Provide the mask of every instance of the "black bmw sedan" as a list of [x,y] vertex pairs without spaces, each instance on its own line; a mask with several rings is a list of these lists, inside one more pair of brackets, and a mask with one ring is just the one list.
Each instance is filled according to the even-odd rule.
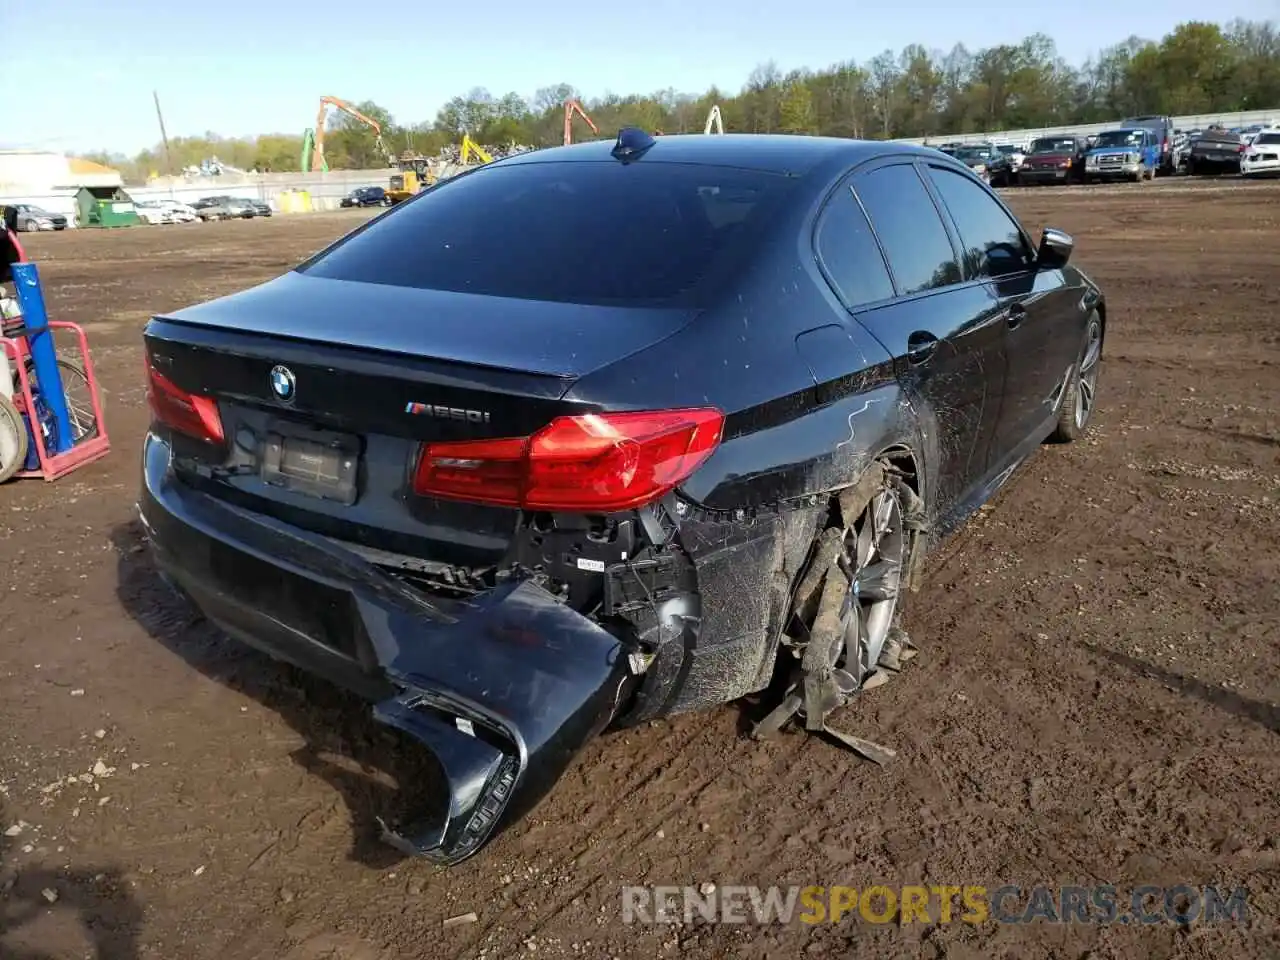
[[629,128],[616,139],[516,155],[445,181],[373,219],[283,276],[241,293],[152,318],[145,331],[152,424],[144,443],[141,511],[159,568],[226,632],[362,694],[378,720],[414,737],[437,755],[449,789],[416,820],[384,825],[387,841],[445,864],[463,860],[541,799],[587,740],[599,732],[768,690],[775,693],[760,736],[796,721],[877,760],[892,752],[828,727],[833,710],[895,674],[916,650],[898,624],[906,594],[922,590],[921,558],[987,500],[1042,442],[1079,439],[1092,419],[1106,319],[1102,291],[1071,262],[1072,238],[1051,228],[1035,240],[966,164],[926,147],[839,139],[740,135],[655,137]]

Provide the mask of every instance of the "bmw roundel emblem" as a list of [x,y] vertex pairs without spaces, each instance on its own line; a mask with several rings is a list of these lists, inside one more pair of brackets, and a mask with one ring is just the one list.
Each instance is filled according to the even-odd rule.
[[281,401],[289,402],[293,400],[296,387],[296,381],[293,372],[288,368],[282,365],[275,365],[270,372],[270,384],[273,394]]

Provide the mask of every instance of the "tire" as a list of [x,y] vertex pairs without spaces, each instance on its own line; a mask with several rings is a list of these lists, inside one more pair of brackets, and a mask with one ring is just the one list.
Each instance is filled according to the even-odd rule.
[[1088,429],[1095,411],[1098,379],[1102,348],[1103,334],[1101,318],[1095,313],[1089,317],[1084,343],[1079,359],[1068,376],[1068,382],[1060,401],[1057,422],[1049,440],[1054,443],[1071,443],[1083,437]]
[[22,223],[22,232],[38,232],[38,228],[35,220],[29,219],[25,219]]
[[[96,437],[99,432],[99,425],[94,414],[87,376],[80,363],[59,358],[57,363],[67,403],[69,418],[71,422],[74,442],[78,443]],[[28,357],[25,365],[28,379],[34,385],[38,385],[35,370],[34,361]]]
[[841,493],[835,521],[817,535],[807,564],[793,587],[791,609],[784,623],[790,655],[799,657],[804,674],[829,673],[845,696],[876,685],[887,676],[874,679],[902,635],[900,625],[905,593],[914,588],[924,505],[891,465],[876,460],[856,483]]
[[24,467],[28,453],[28,437],[25,422],[20,412],[8,397],[0,394],[0,483],[7,481]]

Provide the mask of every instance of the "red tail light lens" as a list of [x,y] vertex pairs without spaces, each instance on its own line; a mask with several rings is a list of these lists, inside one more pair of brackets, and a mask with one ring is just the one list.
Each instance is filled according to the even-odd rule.
[[419,495],[538,510],[609,513],[634,508],[656,500],[683,482],[710,456],[720,442],[724,419],[717,409],[703,408],[661,411],[594,414],[558,418],[531,437],[426,444],[415,472],[413,489]]
[[148,403],[155,419],[177,432],[211,444],[221,444],[225,439],[221,420],[215,400],[210,397],[192,393],[182,389],[158,371],[148,361]]

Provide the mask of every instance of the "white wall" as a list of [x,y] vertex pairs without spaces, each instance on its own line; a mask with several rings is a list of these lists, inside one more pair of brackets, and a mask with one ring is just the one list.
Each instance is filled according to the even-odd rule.
[[[389,187],[389,177],[396,172],[392,167],[360,171],[334,171],[327,173],[307,173],[244,175],[228,175],[187,180],[180,178],[163,179],[145,187],[125,187],[126,192],[136,200],[167,199],[188,202],[207,196],[223,194],[239,198],[265,201],[278,210],[277,196],[285,190],[305,190],[311,193],[314,210],[337,209],[341,199],[356,188],[366,186]],[[31,203],[70,217],[75,213],[75,190],[28,193],[5,192],[5,185],[0,184],[0,204]],[[444,171],[445,176],[453,176],[460,168],[451,166]]]
[[[934,144],[959,141],[970,142],[1022,143],[1038,137],[1069,134],[1090,135],[1116,128],[1123,118],[1117,118],[1106,123],[996,131],[982,131],[956,135],[938,135],[921,138],[904,138],[894,142],[921,144],[927,142]],[[1280,106],[1271,109],[1227,114],[1209,114],[1172,117],[1174,128],[1183,130],[1203,128],[1216,123],[1226,127],[1249,126],[1260,123],[1268,125],[1280,125]]]

